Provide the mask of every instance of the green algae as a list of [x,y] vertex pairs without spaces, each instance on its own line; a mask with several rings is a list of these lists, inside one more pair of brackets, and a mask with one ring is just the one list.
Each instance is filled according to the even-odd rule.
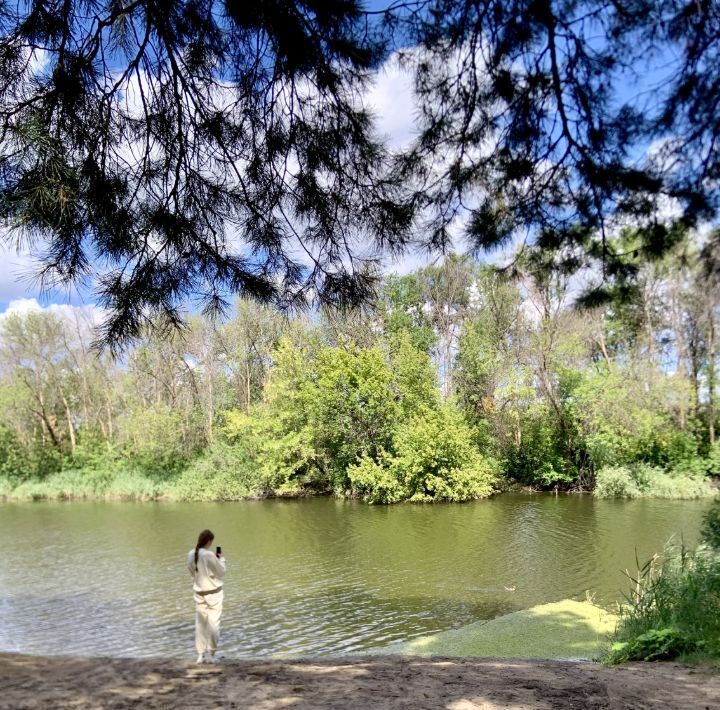
[[610,633],[614,630],[617,620],[615,615],[593,604],[566,599],[558,602],[540,605],[486,621],[478,621],[456,629],[416,638],[407,642],[392,644],[375,652],[382,653],[425,656],[467,656],[513,658],[574,659],[594,659],[601,655]]

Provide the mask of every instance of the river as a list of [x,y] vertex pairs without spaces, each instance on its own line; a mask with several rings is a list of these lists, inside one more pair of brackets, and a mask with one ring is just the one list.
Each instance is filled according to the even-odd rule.
[[227,657],[340,654],[361,651],[562,598],[584,599],[588,590],[601,605],[612,605],[629,585],[622,572],[661,549],[671,535],[693,545],[708,501],[597,501],[588,496],[505,495],[472,504],[374,506],[329,499],[251,501],[231,504],[200,504],[77,502],[0,503],[0,650],[36,654],[193,657],[194,610],[185,559],[201,528],[211,527],[228,560],[221,646]]

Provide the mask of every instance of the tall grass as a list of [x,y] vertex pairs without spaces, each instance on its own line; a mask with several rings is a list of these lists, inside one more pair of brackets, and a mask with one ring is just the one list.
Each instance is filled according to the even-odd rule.
[[711,507],[704,516],[702,532],[703,538],[710,547],[714,548],[720,552],[720,499],[716,499]]
[[604,659],[610,663],[617,663],[629,660],[652,660],[678,657],[688,659],[704,659],[720,661],[720,557],[715,551],[702,546],[693,551],[681,547],[668,547],[662,557],[656,556],[639,568],[637,574],[631,578],[633,586],[620,610],[620,617],[611,650]]
[[117,469],[111,472],[93,470],[69,469],[53,474],[41,480],[29,480],[13,487],[9,481],[0,481],[0,496],[20,500],[100,500],[104,499],[133,500],[154,500],[164,496],[167,486],[146,476],[141,472],[131,469]]
[[594,493],[597,498],[637,498],[646,497],[680,499],[693,499],[714,496],[716,492],[706,475],[693,471],[675,470],[666,471],[660,468],[641,464],[613,466],[604,467],[597,472]]

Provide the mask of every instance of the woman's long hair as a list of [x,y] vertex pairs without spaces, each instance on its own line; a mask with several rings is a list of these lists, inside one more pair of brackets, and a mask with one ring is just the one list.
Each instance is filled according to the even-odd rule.
[[202,531],[199,535],[194,554],[195,571],[198,571],[197,565],[199,553],[199,549],[206,546],[206,545],[214,540],[214,535],[211,530],[207,529]]

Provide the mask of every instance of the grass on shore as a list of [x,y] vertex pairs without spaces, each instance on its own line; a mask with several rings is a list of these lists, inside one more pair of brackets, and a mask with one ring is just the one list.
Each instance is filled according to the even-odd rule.
[[109,473],[94,470],[72,469],[55,473],[42,480],[30,480],[15,485],[8,479],[0,477],[0,498],[19,500],[113,500],[150,501],[169,496],[172,489],[171,484],[153,479],[139,471],[127,468]]
[[638,570],[636,577],[632,579],[634,586],[620,610],[620,617],[611,649],[605,656],[604,661],[611,664],[634,660],[662,660],[674,658],[689,662],[720,663],[720,553],[704,545],[694,550],[688,550],[681,546],[677,549],[667,548],[663,557],[654,557]]

